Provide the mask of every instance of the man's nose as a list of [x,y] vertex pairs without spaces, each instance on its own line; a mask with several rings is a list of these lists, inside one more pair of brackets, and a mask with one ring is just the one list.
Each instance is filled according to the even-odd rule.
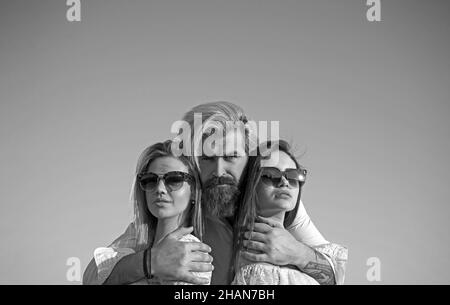
[[215,172],[215,176],[220,177],[226,173],[225,167],[225,163],[222,157],[217,157],[216,160],[215,169],[214,174]]

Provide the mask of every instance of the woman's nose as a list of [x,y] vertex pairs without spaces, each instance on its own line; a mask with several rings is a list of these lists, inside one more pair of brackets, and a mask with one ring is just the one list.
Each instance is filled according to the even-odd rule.
[[157,183],[155,191],[157,191],[155,192],[159,194],[163,193],[166,194],[167,192],[167,190],[163,181],[163,179],[159,179]]
[[287,179],[283,176],[282,176],[278,185],[278,187],[289,186],[289,183]]

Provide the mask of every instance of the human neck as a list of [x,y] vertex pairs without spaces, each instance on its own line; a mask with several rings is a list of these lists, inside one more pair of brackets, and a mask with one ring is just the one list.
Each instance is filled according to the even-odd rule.
[[263,216],[259,214],[261,216],[265,218],[276,222],[281,224],[282,226],[284,223],[285,215],[285,211],[278,211],[280,212],[276,212]]
[[158,219],[155,233],[154,244],[156,244],[164,238],[170,233],[177,229],[181,224],[181,223],[179,215],[176,216],[168,218],[162,218]]

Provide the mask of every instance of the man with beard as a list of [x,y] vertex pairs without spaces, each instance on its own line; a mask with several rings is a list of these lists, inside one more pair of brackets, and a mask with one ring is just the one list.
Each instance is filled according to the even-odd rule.
[[[198,132],[203,140],[212,134],[204,134],[205,127],[212,122],[221,124],[224,128],[224,147],[215,146],[211,154],[202,154],[195,160],[200,170],[200,177],[203,185],[202,198],[202,205],[205,210],[205,231],[203,243],[187,243],[178,241],[181,237],[191,232],[193,229],[181,228],[174,231],[148,251],[136,252],[128,247],[130,238],[132,226],[108,248],[108,254],[104,255],[98,252],[87,268],[83,276],[83,284],[124,284],[136,282],[147,276],[157,276],[162,279],[183,281],[202,285],[206,281],[194,276],[192,272],[205,272],[213,270],[212,284],[230,284],[233,276],[230,271],[233,248],[233,225],[235,212],[239,205],[241,190],[245,188],[246,167],[248,159],[250,140],[246,117],[242,109],[235,104],[224,102],[217,102],[198,105],[184,115],[184,119],[190,126],[194,126],[194,113],[202,113],[202,129],[192,129],[192,139]],[[272,234],[267,236],[273,246],[281,251],[270,256],[271,262],[276,261],[294,265],[298,260],[299,252],[303,257],[301,266],[297,264],[297,268],[317,279],[320,284],[336,284],[332,261],[328,257],[293,239],[288,231],[278,229],[278,235]],[[327,242],[317,230],[305,212],[301,217],[308,217],[306,222],[318,244]],[[235,129],[227,130],[225,124],[229,122],[242,121],[246,129]],[[229,145],[237,139],[246,139],[242,141],[237,141],[238,145]],[[144,259],[149,266],[144,270]],[[149,257],[143,257],[144,253],[148,253]],[[310,267],[305,269],[305,264]],[[214,268],[212,263],[214,258]]]

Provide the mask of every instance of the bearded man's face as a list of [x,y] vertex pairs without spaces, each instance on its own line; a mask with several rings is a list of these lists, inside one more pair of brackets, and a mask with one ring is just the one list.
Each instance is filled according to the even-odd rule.
[[[211,216],[224,217],[230,217],[234,215],[238,203],[237,201],[241,192],[240,187],[244,170],[248,161],[248,157],[245,151],[245,141],[236,141],[236,137],[244,137],[244,135],[239,129],[228,131],[224,139],[224,146],[220,150],[219,147],[212,148],[213,154],[209,156],[202,154],[199,159],[200,175],[203,187],[202,194],[202,203],[207,211]],[[238,142],[236,146],[230,144]]]

